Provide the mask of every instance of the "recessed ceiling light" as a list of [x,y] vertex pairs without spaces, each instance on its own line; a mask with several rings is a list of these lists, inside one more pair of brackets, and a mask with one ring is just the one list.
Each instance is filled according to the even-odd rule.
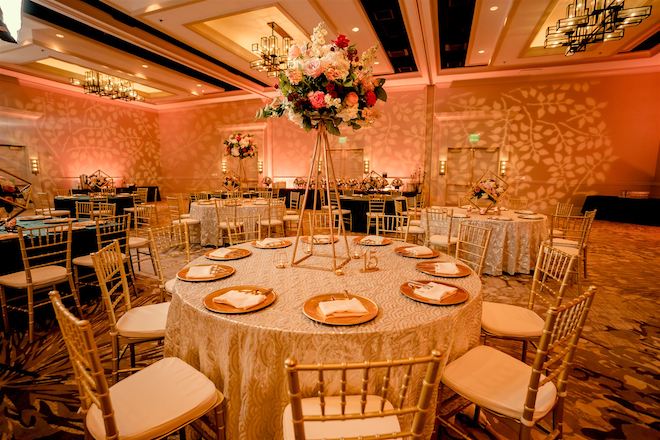
[[191,94],[196,96],[200,94],[196,91],[194,90],[190,92],[192,93]]
[[145,64],[142,64],[143,69],[144,68],[148,68],[149,66]]
[[64,35],[59,33],[55,34],[56,36],[56,37],[60,38],[64,38]]
[[375,65],[377,65],[381,63],[379,61],[375,61],[374,64]]
[[357,27],[353,27],[352,30],[354,32],[358,32],[360,29]]
[[499,7],[497,6],[492,6],[488,9],[490,9],[490,11],[495,11],[499,9]]
[[202,84],[196,84],[196,87],[202,87]]
[[485,53],[485,50],[478,50],[478,53],[481,54]]

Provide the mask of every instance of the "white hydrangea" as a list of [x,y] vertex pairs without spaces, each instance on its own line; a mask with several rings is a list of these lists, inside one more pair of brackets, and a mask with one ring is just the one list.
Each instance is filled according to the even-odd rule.
[[325,102],[327,107],[339,107],[341,104],[341,99],[339,98],[334,98],[329,94],[325,94],[324,99]]

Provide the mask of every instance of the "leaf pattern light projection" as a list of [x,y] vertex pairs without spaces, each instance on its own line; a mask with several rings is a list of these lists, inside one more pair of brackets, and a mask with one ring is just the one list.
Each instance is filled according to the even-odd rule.
[[473,91],[452,94],[442,105],[443,111],[485,113],[496,116],[479,119],[469,119],[446,124],[448,144],[454,146],[466,145],[469,133],[480,132],[480,139],[476,146],[499,147],[504,157],[508,157],[507,181],[513,185],[509,192],[534,202],[534,208],[542,210],[554,206],[557,202],[583,193],[595,184],[604,182],[612,163],[616,160],[603,113],[607,103],[598,101],[590,94],[591,82],[583,81],[528,85],[506,89],[499,89],[499,93],[478,95]]

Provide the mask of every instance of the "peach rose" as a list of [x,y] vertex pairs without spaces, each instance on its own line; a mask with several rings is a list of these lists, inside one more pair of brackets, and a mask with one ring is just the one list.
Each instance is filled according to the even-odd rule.
[[289,50],[288,54],[288,58],[293,59],[300,57],[301,53],[302,53],[300,47],[296,45],[292,45]]
[[359,99],[358,95],[354,92],[349,92],[344,99],[344,103],[348,106],[354,106],[358,104]]

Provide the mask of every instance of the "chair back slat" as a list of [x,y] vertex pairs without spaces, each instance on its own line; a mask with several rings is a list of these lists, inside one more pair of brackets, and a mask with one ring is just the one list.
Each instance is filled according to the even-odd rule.
[[428,241],[432,235],[437,235],[446,236],[448,240],[447,243],[450,243],[449,238],[453,236],[453,209],[428,208],[425,210],[426,220],[426,240]]
[[61,330],[73,369],[79,391],[84,420],[85,415],[93,403],[100,409],[104,423],[106,439],[114,440],[120,438],[115,420],[113,408],[108,385],[95,341],[91,324],[86,320],[79,320],[69,312],[62,302],[59,293],[52,291],[50,297],[58,323]]
[[[433,351],[431,355],[422,357],[382,361],[348,362],[337,364],[299,364],[291,357],[285,361],[295,440],[305,440],[304,423],[378,418],[392,416],[401,417],[409,422],[411,428],[392,433],[360,437],[366,439],[402,438],[406,437],[421,438],[427,416],[431,408],[430,404],[434,389],[438,386],[441,358],[440,352]],[[320,409],[320,415],[305,414],[302,407],[301,374],[316,373],[317,383],[313,385]],[[339,387],[340,409],[339,414],[329,412],[325,409],[328,386],[324,372],[339,374]],[[348,379],[354,377],[361,382],[354,388],[359,389],[360,408],[358,412],[346,411],[350,388]],[[424,380],[419,383],[419,392],[414,401],[409,391],[414,368],[425,368]],[[368,388],[372,383],[381,399],[380,409],[367,410],[367,402]],[[387,395],[391,384],[397,384],[396,401],[392,406],[387,405]],[[353,371],[363,374],[349,374]]]
[[65,267],[69,273],[71,266],[71,257],[72,225],[70,221],[66,224],[46,227],[26,228],[18,227],[17,229],[21,254],[26,275],[26,281],[30,284],[32,281],[31,271],[37,268],[53,265],[59,265]]
[[248,242],[261,240],[261,230],[260,225],[262,218],[260,215],[255,215],[251,216],[225,216],[222,221],[226,221],[230,245],[233,245]]
[[76,219],[87,218],[91,218],[93,214],[92,215],[93,207],[93,203],[85,201],[75,201],[75,211]]
[[576,257],[566,253],[559,249],[551,247],[550,243],[545,243],[541,245],[537,259],[528,304],[528,308],[533,308],[537,301],[548,307],[554,305],[559,305],[569,285],[569,279],[576,261]]
[[376,235],[390,238],[399,241],[406,241],[409,227],[409,220],[408,216],[384,214],[376,220]]
[[135,193],[136,199],[136,203],[139,204],[146,204],[148,201],[148,188],[144,187],[137,187]]
[[118,241],[120,247],[124,253],[128,254],[128,235],[130,228],[130,214],[122,214],[124,215],[113,216],[102,218],[97,218],[96,223],[96,231],[97,247],[99,250],[116,240]]

